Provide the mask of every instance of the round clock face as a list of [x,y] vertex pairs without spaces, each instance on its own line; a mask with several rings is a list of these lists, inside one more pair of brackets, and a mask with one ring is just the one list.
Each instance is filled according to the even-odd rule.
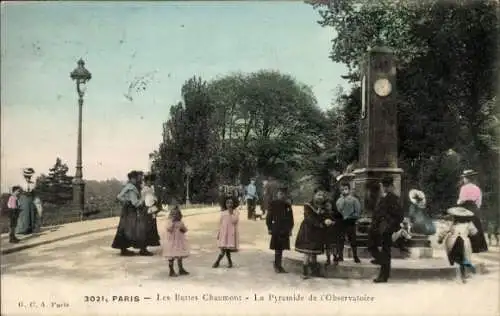
[[388,96],[392,91],[392,86],[389,80],[384,78],[382,79],[378,79],[374,84],[374,90],[377,95],[384,97]]

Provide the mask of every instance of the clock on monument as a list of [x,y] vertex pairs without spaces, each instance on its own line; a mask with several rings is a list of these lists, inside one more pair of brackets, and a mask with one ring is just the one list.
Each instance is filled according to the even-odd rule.
[[377,80],[376,80],[374,84],[373,88],[375,92],[378,96],[385,97],[389,95],[392,91],[392,85],[390,81],[386,78],[381,78]]

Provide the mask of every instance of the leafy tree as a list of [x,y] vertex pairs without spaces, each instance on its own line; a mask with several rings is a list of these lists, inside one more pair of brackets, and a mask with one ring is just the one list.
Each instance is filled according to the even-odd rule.
[[316,100],[310,88],[298,82],[290,76],[274,71],[260,71],[248,74],[230,74],[207,83],[198,78],[188,80],[182,88],[183,102],[171,108],[169,120],[166,124],[167,134],[155,155],[153,166],[161,175],[162,183],[172,195],[182,199],[185,194],[184,187],[185,176],[183,172],[185,165],[189,164],[193,169],[192,187],[193,201],[206,201],[215,197],[217,185],[246,183],[251,176],[262,178],[272,176],[283,181],[292,182],[293,172],[303,168],[304,160],[320,145],[322,133],[328,125],[324,115],[318,107]]
[[61,159],[57,157],[55,164],[49,171],[47,175],[42,174],[37,178],[35,188],[37,193],[43,201],[58,205],[64,204],[72,200],[72,181],[73,177],[67,175],[68,169],[67,165],[63,163]]

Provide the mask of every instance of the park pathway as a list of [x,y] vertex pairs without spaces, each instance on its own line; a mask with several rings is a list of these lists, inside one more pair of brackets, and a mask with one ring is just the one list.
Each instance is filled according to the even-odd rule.
[[[241,239],[241,251],[233,255],[234,269],[226,269],[224,260],[220,269],[210,268],[217,254],[215,242],[219,217],[217,213],[208,213],[185,218],[193,255],[187,259],[185,265],[192,275],[185,277],[169,278],[167,262],[160,256],[123,258],[119,256],[116,250],[109,248],[115,231],[109,230],[39,246],[3,256],[1,264],[2,280],[2,315],[233,315],[459,315],[498,315],[499,273],[497,269],[486,275],[476,275],[466,284],[450,281],[414,281],[396,280],[387,284],[374,284],[367,280],[318,279],[302,280],[299,275],[292,274],[276,275],[272,268],[273,255],[268,249],[268,236],[264,221],[248,221],[243,212],[240,223]],[[498,264],[498,248],[493,248],[492,252],[481,256],[488,256],[490,264]],[[297,228],[302,217],[300,208],[295,208]],[[296,301],[276,302],[280,295]],[[160,230],[163,226],[162,219],[159,223]]]

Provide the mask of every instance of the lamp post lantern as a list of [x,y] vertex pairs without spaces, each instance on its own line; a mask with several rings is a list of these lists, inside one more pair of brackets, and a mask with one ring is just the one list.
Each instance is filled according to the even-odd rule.
[[83,99],[86,89],[86,83],[92,78],[91,74],[85,67],[85,62],[81,58],[77,63],[77,67],[70,74],[70,78],[75,81],[78,98],[78,130],[77,151],[76,172],[73,181],[73,203],[83,214],[84,206],[84,188],[85,184],[83,180],[82,165],[82,119]]
[[189,189],[190,183],[190,178],[192,174],[193,171],[191,166],[187,165],[186,165],[185,169],[186,179],[186,205],[188,206],[191,204],[190,199]]

